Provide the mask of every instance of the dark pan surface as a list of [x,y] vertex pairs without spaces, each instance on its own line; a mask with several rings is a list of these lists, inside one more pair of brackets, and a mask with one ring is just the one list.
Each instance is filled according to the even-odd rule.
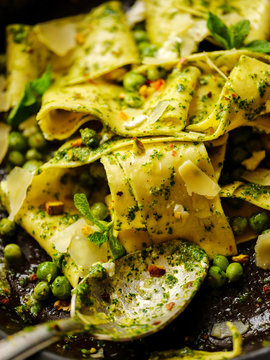
[[[263,360],[270,359],[270,348],[261,348],[268,341],[270,345],[270,294],[264,293],[264,286],[270,282],[270,273],[256,267],[254,261],[254,241],[240,246],[240,252],[249,254],[250,261],[245,268],[245,276],[242,282],[232,285],[228,285],[220,290],[210,290],[205,284],[184,313],[164,330],[148,338],[128,343],[110,343],[96,342],[88,335],[82,335],[66,337],[58,344],[32,358],[42,360],[52,360],[90,358],[90,354],[81,349],[103,348],[105,360],[113,359],[122,360],[136,359],[147,360],[151,352],[187,346],[211,351],[227,349],[231,347],[231,339],[217,340],[210,336],[213,324],[218,321],[229,320],[239,320],[251,323],[250,329],[244,336],[244,351],[246,355],[241,356],[238,360]],[[89,11],[91,7],[95,6],[102,2],[97,0],[45,0],[41,1],[29,0],[0,0],[0,50],[4,51],[4,29],[6,24],[15,22],[34,23],[52,18],[70,15]],[[18,230],[17,239],[24,252],[26,260],[20,274],[13,273],[9,279],[12,285],[12,302],[6,307],[0,305],[0,326],[3,331],[0,336],[6,333],[10,334],[25,326],[13,309],[19,304],[19,297],[28,292],[34,287],[35,282],[30,282],[25,286],[20,285],[19,276],[29,274],[29,271],[36,269],[37,264],[49,258],[46,254],[31,237],[22,230]],[[26,319],[28,324],[42,322],[51,319],[67,316],[67,313],[57,311],[53,308],[52,303],[43,309],[36,320],[30,317]],[[0,253],[6,240],[0,240]],[[124,3],[127,7],[132,1],[128,1]],[[4,212],[0,213],[0,217],[5,216]],[[0,177],[4,174],[0,172]]]

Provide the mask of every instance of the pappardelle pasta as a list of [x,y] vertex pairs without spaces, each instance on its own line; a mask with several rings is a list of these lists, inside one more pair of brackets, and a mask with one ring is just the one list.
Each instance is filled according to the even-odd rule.
[[[61,300],[69,298],[70,293],[97,263],[109,263],[125,254],[171,239],[187,240],[196,244],[205,251],[211,262],[207,278],[210,287],[222,287],[226,281],[235,282],[241,278],[246,257],[238,252],[238,244],[258,237],[255,249],[257,266],[270,270],[270,165],[269,161],[270,141],[270,45],[267,40],[270,35],[270,1],[233,1],[139,0],[125,13],[119,1],[104,2],[89,13],[50,21],[32,26],[16,24],[7,27],[6,69],[0,77],[0,108],[6,121],[0,123],[0,158],[6,169],[6,175],[1,182],[1,201],[9,213],[8,218],[0,221],[0,235],[12,236],[16,223],[26,230],[52,258],[52,262],[40,264],[37,275],[41,281],[24,301],[30,309],[52,295]],[[8,244],[4,252],[3,272],[21,260],[22,253],[16,244]],[[237,343],[232,352],[212,353],[211,359],[233,358],[241,353],[241,344]],[[210,358],[209,353],[182,355],[181,350],[178,355],[185,359]],[[79,207],[75,194],[80,194],[82,201],[88,199],[86,208]],[[214,51],[200,51],[206,42],[215,47]]]

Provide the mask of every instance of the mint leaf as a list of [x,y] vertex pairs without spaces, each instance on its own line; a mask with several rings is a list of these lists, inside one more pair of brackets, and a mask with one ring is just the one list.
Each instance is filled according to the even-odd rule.
[[14,126],[18,126],[22,122],[39,111],[41,104],[41,97],[49,87],[51,83],[51,69],[49,65],[46,71],[40,78],[30,81],[28,81],[25,87],[24,93],[20,101],[11,111],[9,115],[7,120],[8,124]]
[[266,40],[255,40],[247,44],[240,48],[243,49],[244,49],[256,52],[266,53],[270,53],[270,42],[269,42]]
[[250,24],[249,20],[244,19],[244,20],[238,22],[234,25],[229,26],[228,31],[229,29],[230,43],[230,48],[238,48],[243,45],[243,43],[249,33],[250,29]]
[[87,198],[85,194],[81,193],[82,194],[76,193],[74,196],[74,201],[75,207],[79,210],[82,215],[94,224],[98,226],[100,229],[100,230],[104,232],[107,228],[107,227],[103,225],[100,221],[95,218],[91,212]]
[[209,11],[207,22],[207,26],[211,33],[211,34],[216,41],[225,49],[230,49],[230,36],[228,27],[227,27],[219,17],[214,14],[210,12]]
[[109,246],[114,259],[115,260],[126,254],[126,250],[125,249],[119,240],[113,234],[111,229],[108,234],[109,238]]
[[98,232],[94,232],[94,233],[88,236],[88,239],[92,242],[96,244],[100,247],[103,243],[107,242],[108,238],[107,234],[105,233]]

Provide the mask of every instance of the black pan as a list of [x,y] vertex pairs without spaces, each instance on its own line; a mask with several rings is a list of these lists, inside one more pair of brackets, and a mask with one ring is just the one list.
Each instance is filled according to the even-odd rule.
[[[262,347],[266,342],[270,342],[270,294],[266,294],[263,290],[267,278],[269,278],[270,273],[256,267],[254,261],[254,242],[249,242],[240,246],[241,253],[248,253],[250,261],[246,267],[243,281],[233,285],[228,285],[219,290],[210,290],[205,284],[184,313],[164,330],[148,338],[133,342],[125,343],[104,343],[96,342],[88,335],[66,338],[58,344],[32,358],[38,360],[61,360],[85,358],[90,356],[85,350],[93,348],[104,350],[104,360],[114,359],[121,360],[137,359],[147,360],[151,352],[187,346],[194,348],[215,351],[231,347],[231,339],[218,340],[209,336],[213,324],[218,321],[239,319],[244,322],[251,322],[252,326],[244,336],[244,353],[238,360],[270,360],[270,348]],[[49,19],[87,12],[93,7],[103,2],[96,0],[45,0],[41,1],[31,0],[0,0],[0,52],[4,51],[4,29],[7,24],[19,22],[32,24]],[[6,307],[0,306],[0,336],[17,331],[25,325],[16,314],[14,309],[19,303],[19,296],[29,292],[35,284],[29,283],[23,288],[20,284],[18,274],[14,274],[9,277],[12,285],[12,302]],[[22,230],[18,230],[17,239],[23,250],[26,260],[24,266],[20,271],[22,275],[28,273],[31,265],[34,270],[37,264],[49,258],[46,254],[31,237]],[[55,311],[52,303],[43,309],[36,319],[30,317],[26,319],[26,323],[36,323],[67,316],[64,312]],[[0,253],[8,240],[3,238],[0,242]],[[124,1],[124,6],[129,6],[133,0]],[[4,171],[0,168],[0,179]],[[0,218],[6,214],[0,212]]]

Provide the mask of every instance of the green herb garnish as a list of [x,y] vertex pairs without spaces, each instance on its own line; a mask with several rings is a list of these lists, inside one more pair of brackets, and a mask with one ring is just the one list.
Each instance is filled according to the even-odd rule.
[[235,48],[238,49],[244,49],[256,52],[266,53],[270,53],[270,42],[263,40],[255,40],[247,44],[243,44],[250,31],[250,21],[245,19],[240,21],[233,25],[228,26],[216,15],[210,12],[209,13],[207,21],[207,26],[211,33],[211,34],[220,46],[227,50]]
[[8,117],[7,121],[10,125],[14,126],[18,126],[22,122],[39,111],[41,104],[41,97],[49,87],[51,83],[51,68],[52,67],[48,66],[47,70],[41,77],[34,80],[28,81],[25,87],[24,93],[19,103],[13,108]]
[[114,259],[116,259],[122,256],[126,253],[125,249],[118,239],[113,235],[113,223],[111,222],[106,225],[94,217],[90,209],[88,201],[86,196],[82,193],[83,194],[74,194],[74,203],[76,207],[86,219],[87,219],[97,226],[101,230],[95,232],[87,237],[90,241],[100,246],[104,243],[108,241],[110,249]]

